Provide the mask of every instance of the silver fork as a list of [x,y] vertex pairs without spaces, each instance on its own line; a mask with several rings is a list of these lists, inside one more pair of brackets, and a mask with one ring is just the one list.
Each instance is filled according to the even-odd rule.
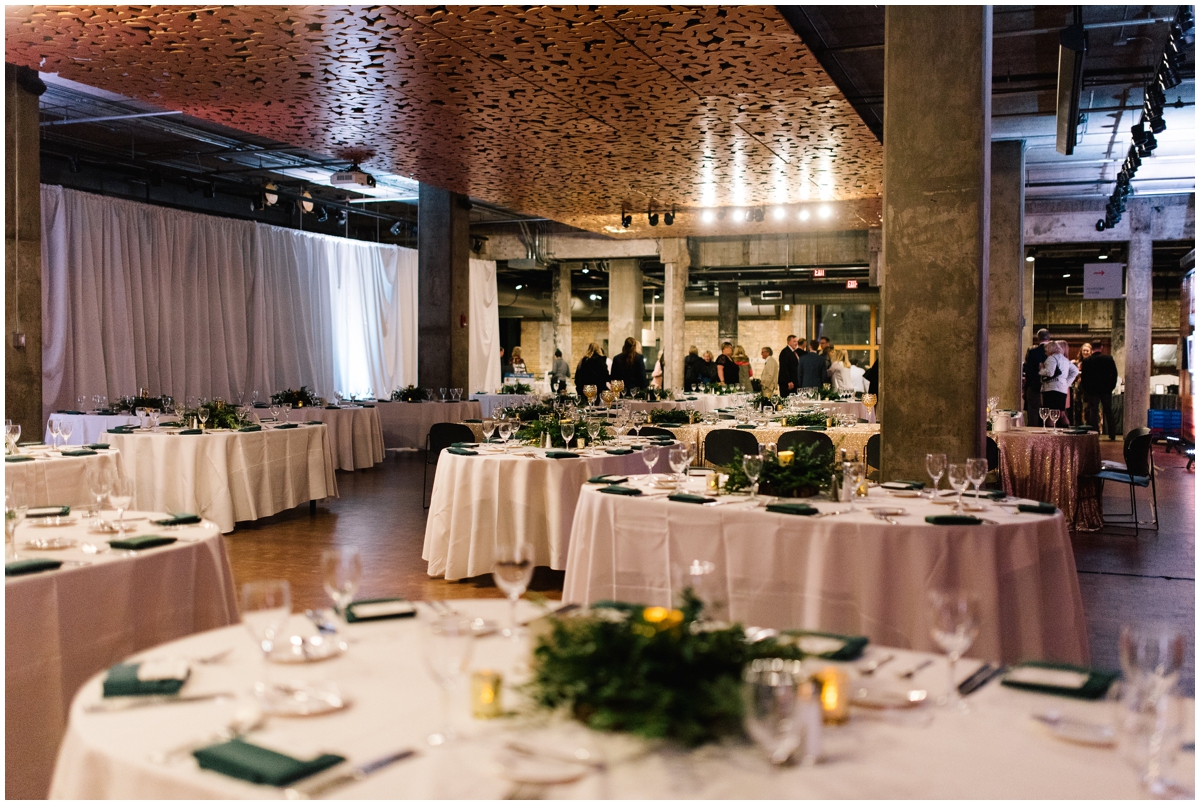
[[856,666],[861,676],[870,676],[880,667],[894,659],[894,654],[887,654],[886,656],[867,663],[861,666]]

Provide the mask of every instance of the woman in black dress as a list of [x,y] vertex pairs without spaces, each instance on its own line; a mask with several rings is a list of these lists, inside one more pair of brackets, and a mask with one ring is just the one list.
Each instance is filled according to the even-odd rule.
[[588,385],[595,385],[598,391],[606,388],[609,378],[607,362],[602,349],[593,341],[588,344],[587,348],[577,367],[575,374],[575,382],[576,390],[580,397],[584,396],[584,387]]
[[646,374],[644,360],[639,350],[637,341],[630,336],[625,341],[620,355],[614,357],[611,372],[611,380],[619,380],[624,381],[626,390],[646,387]]

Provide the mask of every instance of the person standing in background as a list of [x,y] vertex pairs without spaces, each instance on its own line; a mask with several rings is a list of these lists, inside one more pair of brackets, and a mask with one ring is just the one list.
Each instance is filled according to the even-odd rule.
[[527,370],[526,365],[522,358],[520,346],[515,346],[512,350],[512,372],[515,374],[527,374]]
[[772,349],[767,345],[761,348],[761,355],[765,362],[760,380],[761,384],[761,393],[768,397],[775,396],[779,390],[779,363],[773,355]]
[[1080,386],[1084,401],[1084,421],[1089,427],[1100,428],[1100,415],[1102,411],[1104,431],[1111,441],[1115,440],[1115,424],[1112,412],[1112,394],[1118,382],[1118,374],[1115,362],[1111,356],[1104,354],[1102,344],[1097,341],[1092,347],[1091,355],[1081,362],[1081,379]]
[[732,342],[726,341],[721,344],[721,353],[716,360],[717,382],[726,385],[736,385],[739,380],[739,370],[732,357],[733,351]]
[[[1060,411],[1060,416],[1065,415],[1067,392],[1078,371],[1063,353],[1062,342],[1046,341],[1045,346],[1047,357],[1039,371],[1042,380],[1041,389],[1041,407]],[[1040,414],[1037,421],[1041,421]]]
[[631,337],[626,337],[621,353],[613,358],[610,375],[610,379],[623,381],[627,391],[639,388],[646,388],[647,382],[644,360],[639,350],[637,341]]
[[868,384],[867,393],[878,395],[879,383],[879,358],[877,357],[874,363],[863,373],[863,380]]
[[753,390],[751,380],[753,374],[750,365],[748,356],[744,349],[741,345],[737,345],[734,349],[732,357],[738,369],[737,382],[741,387],[747,391]]
[[1027,351],[1023,364],[1025,420],[1027,426],[1031,426],[1040,420],[1038,412],[1042,404],[1041,400],[1042,378],[1039,372],[1047,357],[1046,346],[1050,339],[1049,331],[1043,328],[1038,331],[1037,336],[1038,343]]
[[556,391],[565,386],[566,381],[570,376],[570,370],[569,365],[564,359],[560,349],[556,349],[554,353],[554,360],[551,372],[551,378],[552,388]]
[[501,373],[503,378],[513,374],[513,367],[506,357],[506,353],[504,348],[500,346]]
[[1069,356],[1070,350],[1069,344],[1064,340],[1059,340],[1054,342],[1059,348],[1059,354],[1066,358],[1072,370],[1070,374],[1071,378],[1067,386],[1066,392],[1067,396],[1062,410],[1061,419],[1064,424],[1069,426],[1071,424],[1070,413],[1073,407],[1072,390],[1079,375],[1078,362],[1070,360]]
[[1082,425],[1085,421],[1083,415],[1083,395],[1081,387],[1082,367],[1082,362],[1091,355],[1091,344],[1085,341],[1080,347],[1077,358],[1071,360],[1080,371],[1080,374],[1071,388],[1069,404],[1072,412],[1072,421]]
[[694,386],[704,382],[707,376],[707,369],[704,359],[700,357],[697,346],[691,345],[688,354],[684,360],[684,389],[691,392]]
[[716,365],[711,352],[706,350],[703,355],[704,367],[704,382],[713,383],[717,382],[718,377],[717,372]]
[[818,352],[806,349],[806,343],[805,339],[798,339],[798,346],[801,350],[798,365],[798,388],[820,388],[825,382],[824,360]]
[[590,342],[587,347],[577,367],[575,374],[575,388],[580,397],[584,396],[583,388],[589,385],[595,385],[598,390],[606,388],[609,381],[607,362],[602,349],[594,342]]
[[789,335],[786,340],[786,345],[782,350],[778,360],[779,368],[779,377],[778,382],[781,396],[787,396],[793,393],[799,388],[797,371],[799,357],[797,352],[798,340],[796,335]]
[[849,357],[845,350],[831,348],[828,357],[831,361],[829,371],[830,379],[834,388],[839,391],[854,391],[853,374],[849,364]]
[[655,363],[651,378],[651,387],[657,389],[663,389],[664,357],[664,353],[660,351],[659,356]]
[[831,378],[830,371],[832,363],[831,356],[834,346],[828,337],[823,336],[818,340],[818,345],[816,350],[823,360],[824,369],[822,377]]

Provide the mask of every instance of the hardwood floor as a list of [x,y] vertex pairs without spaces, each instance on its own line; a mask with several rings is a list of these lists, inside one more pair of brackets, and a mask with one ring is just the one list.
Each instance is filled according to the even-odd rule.
[[[252,523],[241,524],[226,539],[236,583],[265,578],[286,578],[291,584],[297,609],[328,605],[319,570],[320,553],[329,546],[354,545],[361,550],[365,566],[359,597],[402,596],[413,600],[502,596],[487,576],[453,582],[428,577],[421,555],[426,520],[421,498],[422,454],[400,452],[371,470],[336,474],[341,497],[318,505],[315,516],[303,507]],[[1188,651],[1180,688],[1194,696],[1195,682],[1195,525],[1194,474],[1184,470],[1185,458],[1156,449],[1160,528],[1158,532],[1111,528],[1072,536],[1094,664],[1118,668],[1117,639],[1122,622],[1158,619],[1177,624],[1188,636]],[[539,567],[531,589],[551,599],[560,599],[564,573]],[[1128,507],[1128,489],[1111,484],[1106,491],[1106,511],[1122,511]],[[1121,442],[1101,442],[1104,458],[1120,460]],[[1148,491],[1139,490],[1139,503],[1150,500]]]

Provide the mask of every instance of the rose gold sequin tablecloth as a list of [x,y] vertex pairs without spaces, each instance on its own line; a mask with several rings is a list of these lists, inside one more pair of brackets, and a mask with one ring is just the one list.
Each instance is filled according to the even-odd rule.
[[1007,494],[1052,503],[1063,511],[1066,522],[1075,530],[1090,531],[1099,529],[1103,524],[1096,482],[1090,477],[1101,470],[1099,434],[1074,435],[1056,434],[1035,428],[993,433],[1000,450],[1000,468],[1003,487]]

